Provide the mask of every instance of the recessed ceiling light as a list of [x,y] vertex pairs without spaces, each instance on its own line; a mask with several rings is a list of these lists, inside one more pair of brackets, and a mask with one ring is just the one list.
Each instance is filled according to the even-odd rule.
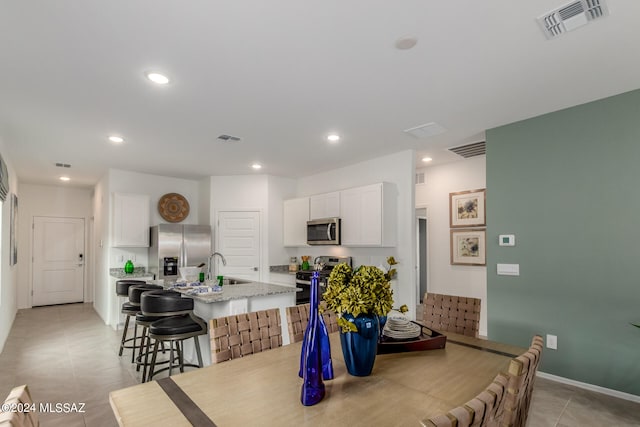
[[424,162],[431,162],[433,159],[430,157],[423,157],[422,160]]
[[109,141],[110,141],[113,143],[119,144],[124,142],[124,140],[122,137],[113,135],[108,137]]
[[327,136],[327,140],[330,142],[334,143],[339,141],[340,140],[340,136],[337,134],[330,134]]
[[255,163],[251,165],[252,168],[256,170],[258,170],[262,168],[262,165],[258,163]]
[[58,178],[62,181],[70,181],[70,177],[66,176],[61,176]]
[[164,85],[169,83],[169,78],[162,74],[154,72],[148,72],[147,74],[146,72],[146,77],[151,81],[155,83],[160,85]]
[[406,36],[398,39],[395,43],[395,47],[400,50],[407,50],[413,48],[417,43],[417,38],[412,36]]

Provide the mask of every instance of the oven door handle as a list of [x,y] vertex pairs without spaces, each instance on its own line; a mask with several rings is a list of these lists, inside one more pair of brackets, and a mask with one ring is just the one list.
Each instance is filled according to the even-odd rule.
[[333,240],[331,235],[331,231],[332,223],[328,223],[330,224],[327,224],[327,239],[328,241],[332,241]]

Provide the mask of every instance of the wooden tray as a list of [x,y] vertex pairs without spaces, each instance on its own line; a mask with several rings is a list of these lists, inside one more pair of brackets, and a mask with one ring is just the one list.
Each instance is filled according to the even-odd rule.
[[397,340],[383,335],[378,343],[377,354],[384,354],[427,350],[442,349],[446,347],[446,335],[443,334],[420,325],[422,328],[422,333],[418,338],[406,340]]

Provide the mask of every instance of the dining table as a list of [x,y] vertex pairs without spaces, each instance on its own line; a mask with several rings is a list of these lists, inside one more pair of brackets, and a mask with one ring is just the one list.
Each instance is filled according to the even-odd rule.
[[301,346],[300,342],[111,392],[108,398],[119,426],[246,426],[250,425],[283,426],[318,426],[331,425],[354,426],[419,426],[421,420],[445,412],[470,400],[490,384],[498,373],[507,371],[510,359],[524,352],[525,348],[449,333],[443,349],[384,354],[377,355],[372,373],[368,376],[359,377],[348,374],[343,358],[339,333],[331,333],[330,340],[334,379],[324,380],[325,397],[314,406],[303,406],[300,399],[302,380],[299,376]]

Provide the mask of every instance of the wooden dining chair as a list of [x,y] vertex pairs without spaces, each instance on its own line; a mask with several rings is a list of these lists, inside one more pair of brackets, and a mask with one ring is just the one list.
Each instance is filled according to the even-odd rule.
[[504,406],[508,381],[508,376],[503,373],[499,373],[494,379],[492,383],[484,390],[476,396],[475,400],[482,402],[484,405],[484,418],[480,426],[485,427],[496,427],[501,426],[504,418]]
[[509,377],[504,409],[504,416],[503,425],[511,427],[525,427],[528,416],[535,377],[542,353],[543,345],[543,340],[541,336],[537,335],[533,337],[530,348],[523,354],[511,360],[508,371]]
[[211,359],[214,364],[242,357],[282,346],[281,323],[279,309],[272,309],[234,315],[210,320]]
[[[0,411],[0,427],[37,427],[40,425],[37,415],[38,408],[33,408],[36,410],[23,411],[25,410]],[[32,408],[33,402],[27,385],[23,385],[13,388],[4,402],[7,406],[15,408]]]
[[454,408],[445,414],[441,414],[422,421],[422,425],[428,427],[497,427],[501,425],[502,419],[502,412],[504,398],[508,381],[507,375],[500,373],[495,378],[489,386],[474,398],[461,406]]
[[[304,334],[309,320],[310,304],[308,303],[285,308],[286,309],[288,330],[291,343],[299,342],[303,340]],[[327,328],[328,333],[337,332],[338,330],[337,317],[334,311],[326,309],[326,304],[322,301],[320,303],[323,319]]]
[[426,327],[440,331],[448,331],[474,337],[478,337],[481,304],[481,300],[477,298],[473,298],[449,295],[430,293],[425,293],[423,300],[423,322]]

